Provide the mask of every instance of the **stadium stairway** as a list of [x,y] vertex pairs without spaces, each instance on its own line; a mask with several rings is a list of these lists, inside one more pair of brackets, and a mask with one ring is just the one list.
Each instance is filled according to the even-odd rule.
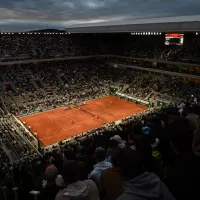
[[59,75],[56,75],[56,76],[58,80],[59,84],[64,85],[64,82]]
[[9,95],[4,97],[3,96],[3,101],[4,101],[6,106],[13,105],[14,103],[13,98]]
[[31,79],[30,82],[34,87],[36,90],[39,88],[34,79]]
[[144,99],[146,102],[149,98],[150,97],[151,97],[155,95],[153,91],[149,93]]
[[130,85],[126,84],[128,85],[124,85],[123,87],[119,92],[123,93]]
[[17,106],[22,106],[25,102],[25,98],[24,100],[23,96],[17,95],[19,96],[15,96],[11,97],[13,98],[13,100]]

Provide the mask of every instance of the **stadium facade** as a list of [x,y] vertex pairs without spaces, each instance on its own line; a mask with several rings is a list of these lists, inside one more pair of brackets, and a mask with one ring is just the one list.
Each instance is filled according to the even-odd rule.
[[110,23],[106,22],[95,24],[82,24],[65,28],[65,31],[72,33],[102,33],[123,32],[175,32],[173,31],[180,32],[187,32],[191,31],[198,32],[200,31],[200,15],[193,15],[191,16],[187,16],[169,17],[161,18],[143,19],[139,19],[128,21],[114,22]]

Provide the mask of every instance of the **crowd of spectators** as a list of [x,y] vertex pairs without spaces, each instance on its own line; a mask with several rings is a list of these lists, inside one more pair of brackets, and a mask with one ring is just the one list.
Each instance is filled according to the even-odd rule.
[[[40,110],[44,108],[69,104],[73,102],[79,102],[100,96],[107,95],[110,93],[110,87],[117,85],[119,88],[129,84],[132,80],[132,77],[135,76],[133,70],[117,69],[111,67],[101,66],[98,64],[85,63],[74,61],[76,62],[56,62],[35,66],[29,66],[21,73],[21,67],[14,67],[14,69],[7,69],[7,72],[2,74],[4,80],[13,88],[4,89],[2,92],[2,96],[7,103],[7,97],[12,97],[13,101],[13,105],[8,109],[17,115],[24,114],[31,112],[34,110]],[[21,79],[17,78],[13,78],[19,75]],[[25,78],[30,76],[30,79]],[[1,84],[4,84],[3,80]],[[23,84],[20,84],[22,80]]]
[[[177,106],[172,105],[166,108],[159,108],[151,109],[124,119],[120,124],[107,124],[80,136],[75,137],[69,142],[62,142],[55,146],[41,150],[42,157],[29,157],[12,165],[1,171],[1,186],[6,186],[5,195],[9,197],[8,192],[14,186],[18,188],[17,196],[21,199],[31,199],[30,193],[37,195],[36,191],[40,191],[39,199],[86,199],[131,199],[135,198],[142,199],[199,199],[198,182],[200,177],[199,168],[199,106],[192,97],[189,102],[183,102]],[[5,154],[1,154],[5,162],[7,158]]]
[[147,58],[163,60],[199,63],[199,36],[185,35],[183,46],[168,46],[164,45],[164,35],[154,36],[131,36],[128,34],[81,34],[51,33],[45,34],[42,32],[38,34],[31,33],[17,34],[19,33],[11,34],[0,34],[0,58],[1,62],[9,61],[34,59],[49,58],[80,56],[109,54],[110,55],[123,55],[141,58]]
[[8,149],[9,154],[13,161],[18,160],[22,158],[25,158],[29,156],[33,153],[34,153],[34,147],[33,149],[31,143],[33,139],[33,136],[31,136],[27,133],[25,129],[21,127],[11,115],[9,116],[7,116],[1,117],[0,126],[0,133],[1,141],[3,145],[4,149]]
[[[31,64],[26,66],[1,67],[0,84],[6,83],[8,87],[1,91],[0,145],[0,199],[7,200],[18,199],[23,200],[32,198],[31,194],[39,199],[57,200],[84,199],[98,200],[153,199],[169,200],[200,199],[198,188],[200,160],[199,156],[200,146],[200,130],[199,83],[186,83],[181,78],[173,77],[160,77],[141,71],[110,67],[95,63],[76,61]],[[30,135],[16,120],[12,115],[2,112],[7,109],[16,116],[64,105],[73,104],[101,96],[110,94],[113,88],[117,88],[120,92],[139,99],[149,98],[151,93],[155,97],[171,101],[170,97],[174,97],[179,94],[185,101],[163,108],[152,108],[138,114],[125,118],[119,123],[105,124],[101,127],[57,144],[37,151],[33,144],[35,137]],[[51,36],[43,34],[30,35],[26,34],[0,35],[0,57],[1,61],[70,56],[88,55],[115,52],[104,46],[99,50],[96,39],[90,38],[94,43],[89,42],[88,38],[80,40],[80,36],[58,35]],[[180,60],[186,56],[191,45],[171,48],[167,47],[160,47],[160,43],[152,47],[150,43],[159,40],[155,38],[147,45],[147,39],[142,39],[142,44],[133,39],[127,50],[129,56],[170,60]],[[199,43],[196,41],[193,53],[198,58]],[[14,104],[5,107],[4,103],[9,98]],[[140,43],[141,48],[136,47]]]
[[8,107],[9,111],[17,115],[22,115],[55,107],[56,106],[62,106],[77,102],[81,102],[85,100],[101,96],[108,95],[112,90],[112,88],[116,88],[123,93],[141,100],[147,100],[153,92],[154,97],[171,102],[172,99],[179,99],[183,97],[193,95],[197,98],[199,98],[199,90],[198,84],[187,83],[181,78],[177,77],[165,76],[163,77],[143,71],[130,69],[109,67],[104,64],[94,63],[86,61],[68,61],[66,62],[56,62],[39,64],[37,65],[31,64],[27,66],[14,66],[10,68],[2,67],[2,80],[0,84],[7,84],[11,87],[3,89],[1,95],[7,106],[8,102],[8,98],[12,103]]

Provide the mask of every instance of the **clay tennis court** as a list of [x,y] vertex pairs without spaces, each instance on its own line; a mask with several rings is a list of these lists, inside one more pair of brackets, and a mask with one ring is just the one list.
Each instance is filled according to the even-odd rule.
[[[143,111],[147,109],[147,107],[130,102],[119,98],[115,96],[108,96],[102,98],[86,101],[86,105],[82,106],[81,109],[75,108],[71,108],[68,110],[64,110],[64,107],[35,114],[27,116],[20,118],[21,122],[26,122],[27,126],[32,126],[32,131],[37,133],[37,137],[39,138],[41,146],[42,147],[55,143],[68,138],[96,128],[104,124],[104,122],[111,122],[116,121],[123,118]],[[74,124],[71,123],[74,119]],[[94,116],[98,116],[97,118]]]

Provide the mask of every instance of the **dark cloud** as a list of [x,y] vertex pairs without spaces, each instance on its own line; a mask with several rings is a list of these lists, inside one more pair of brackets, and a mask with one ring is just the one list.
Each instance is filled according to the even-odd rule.
[[46,28],[48,23],[49,28],[63,28],[69,25],[74,24],[107,22],[124,21],[139,18],[147,18],[167,16],[196,15],[200,14],[200,1],[198,0],[150,0],[72,0],[74,1],[66,0],[1,0],[0,7],[0,31],[14,31]]

